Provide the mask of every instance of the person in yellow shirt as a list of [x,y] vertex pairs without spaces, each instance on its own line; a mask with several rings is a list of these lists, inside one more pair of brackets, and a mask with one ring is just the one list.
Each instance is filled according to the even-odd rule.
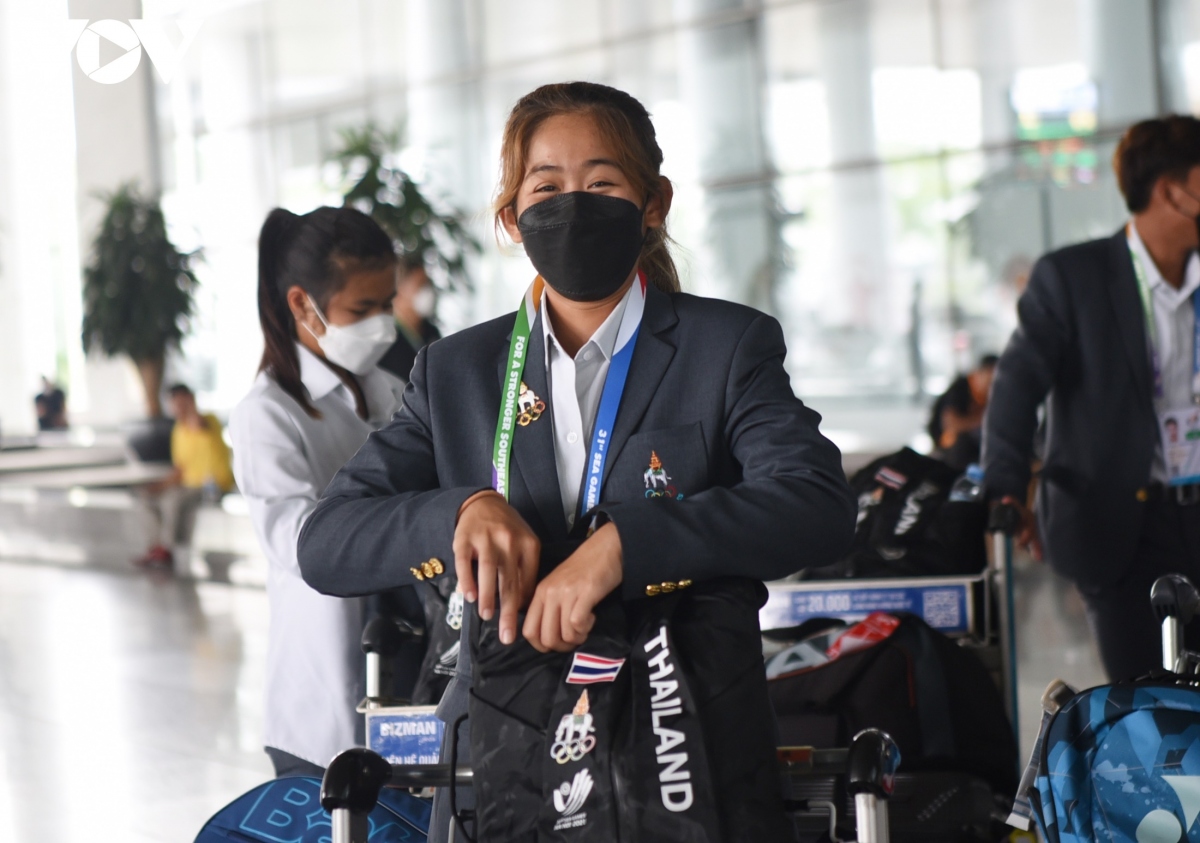
[[215,415],[199,413],[193,392],[186,385],[176,384],[169,389],[170,408],[175,421],[171,438],[171,451],[174,471],[167,479],[149,488],[147,498],[154,523],[154,544],[137,563],[148,567],[173,568],[176,552],[185,556],[190,545],[198,507],[206,497],[214,501],[234,487],[229,448],[224,442],[222,425]]

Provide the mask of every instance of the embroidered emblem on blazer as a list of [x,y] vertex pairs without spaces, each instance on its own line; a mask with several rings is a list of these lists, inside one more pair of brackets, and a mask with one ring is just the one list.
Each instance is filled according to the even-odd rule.
[[682,500],[684,496],[671,483],[672,478],[667,472],[657,454],[652,450],[649,467],[643,474],[646,489],[645,498],[652,498],[665,497],[671,499]]

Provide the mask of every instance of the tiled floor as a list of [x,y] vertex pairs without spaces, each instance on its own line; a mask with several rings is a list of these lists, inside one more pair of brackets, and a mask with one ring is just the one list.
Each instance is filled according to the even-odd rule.
[[[270,776],[270,768],[260,749],[261,700],[267,611],[265,593],[259,589],[92,568],[0,561],[0,843],[185,843],[191,841],[207,817],[231,799]],[[1023,744],[1028,748],[1037,725],[1039,696],[1049,680],[1058,675],[1080,688],[1103,681],[1078,598],[1043,566],[1025,565],[1018,575],[1019,654]]]
[[18,843],[178,843],[192,840],[206,818],[228,800],[270,777],[270,766],[260,747],[260,706],[266,635],[266,596],[262,590],[152,576],[5,562],[0,563],[0,841]]

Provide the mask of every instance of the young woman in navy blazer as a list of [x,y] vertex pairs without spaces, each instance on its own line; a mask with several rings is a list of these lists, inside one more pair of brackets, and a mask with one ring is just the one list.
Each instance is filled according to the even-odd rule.
[[[325,593],[357,596],[453,572],[467,603],[505,646],[568,653],[588,639],[599,603],[611,595],[631,606],[691,586],[695,592],[750,581],[763,596],[762,582],[835,561],[850,545],[856,512],[836,447],[818,432],[819,416],[794,397],[784,365],[785,345],[777,320],[742,305],[681,294],[664,226],[673,195],[648,113],[634,97],[606,86],[580,82],[543,86],[517,102],[506,125],[495,219],[513,241],[522,242],[539,275],[518,311],[431,344],[416,359],[402,410],[390,426],[376,433],[333,481],[302,532],[298,556],[306,581]],[[790,839],[779,798],[754,605],[750,606],[733,666],[753,689],[754,709],[705,725],[706,734],[736,736],[742,758],[710,758],[713,769],[749,770],[720,793],[721,837],[732,840]],[[628,367],[614,423],[606,391],[622,364]]]

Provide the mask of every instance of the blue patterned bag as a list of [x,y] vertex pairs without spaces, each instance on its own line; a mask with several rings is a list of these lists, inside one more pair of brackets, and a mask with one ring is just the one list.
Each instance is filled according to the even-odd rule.
[[[251,790],[225,807],[208,821],[195,839],[195,843],[328,843],[332,836],[330,816],[320,805],[321,780],[307,777],[289,777],[271,781]],[[430,816],[430,804],[405,792],[385,788],[380,794],[378,803],[369,816],[369,843],[422,843],[426,842]]]
[[1200,690],[1177,684],[1142,682],[1099,687],[1079,694],[1066,703],[1050,723],[1044,740],[1035,793],[1030,794],[1036,818],[1048,843],[1173,843],[1200,840],[1200,725]]

